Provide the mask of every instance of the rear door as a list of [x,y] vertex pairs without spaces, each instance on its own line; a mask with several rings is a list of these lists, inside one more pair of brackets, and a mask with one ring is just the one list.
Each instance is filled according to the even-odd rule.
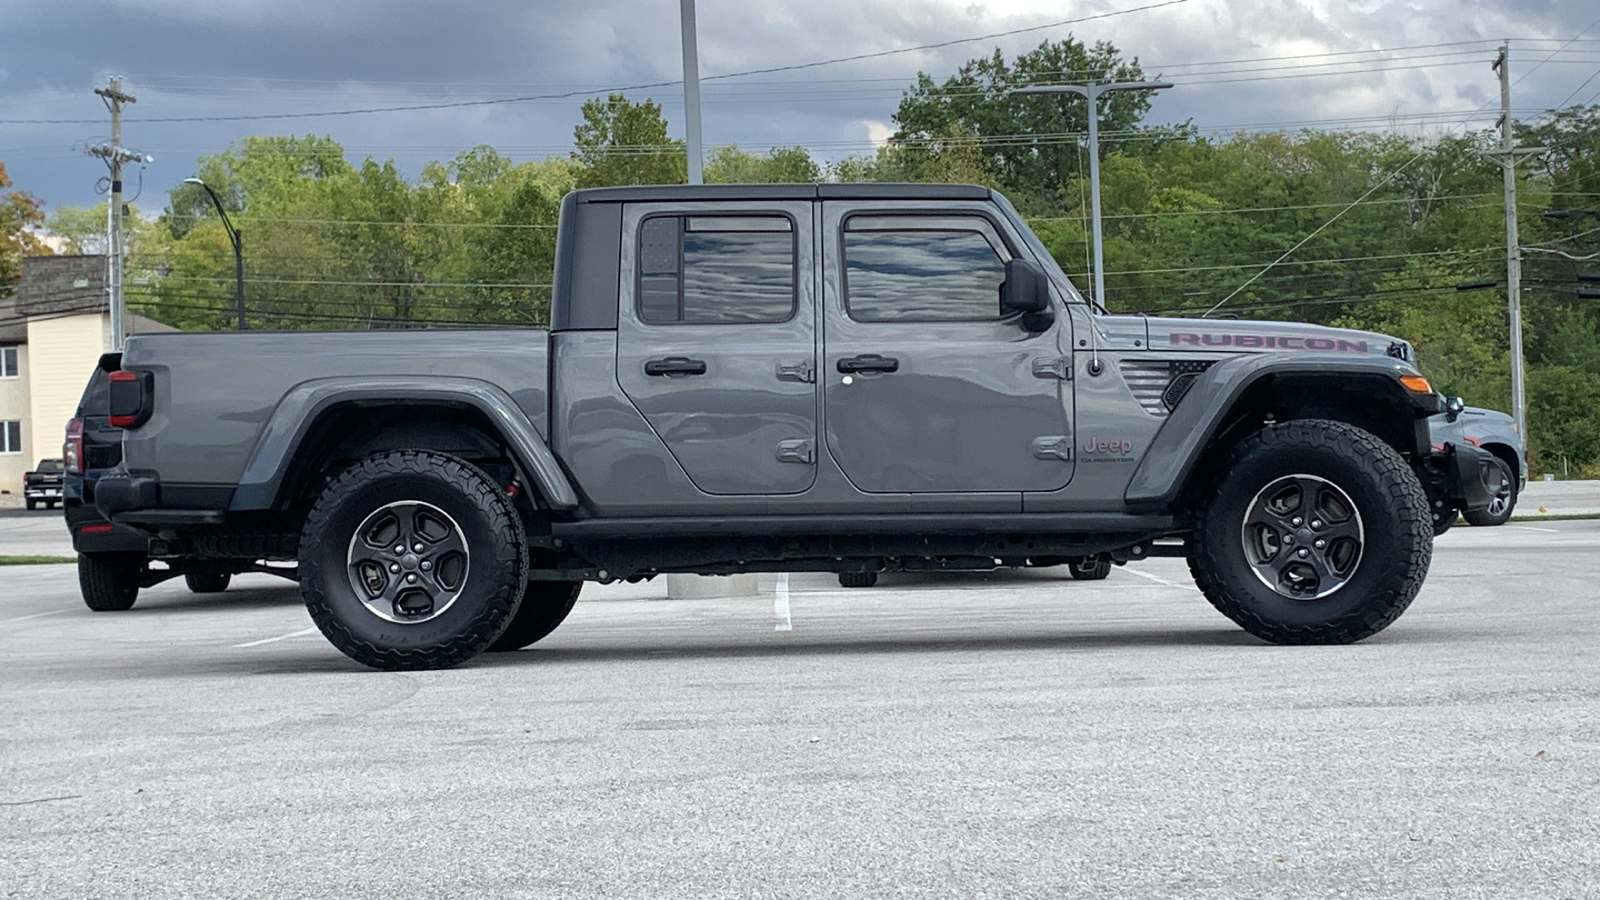
[[813,206],[810,202],[780,201],[755,205],[746,200],[737,204],[629,204],[623,215],[622,301],[619,309],[617,375],[620,386],[700,491],[720,495],[794,494],[806,491],[815,481],[817,443],[816,324]]

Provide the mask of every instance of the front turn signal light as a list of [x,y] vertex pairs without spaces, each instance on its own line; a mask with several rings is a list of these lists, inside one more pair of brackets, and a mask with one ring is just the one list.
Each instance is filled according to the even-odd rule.
[[1430,383],[1423,375],[1401,375],[1399,379],[1404,387],[1413,392],[1420,393],[1431,393],[1432,389]]

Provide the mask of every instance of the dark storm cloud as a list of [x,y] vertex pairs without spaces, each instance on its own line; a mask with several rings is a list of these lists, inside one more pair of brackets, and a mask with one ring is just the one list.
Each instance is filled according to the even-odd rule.
[[[125,142],[158,157],[147,169],[145,206],[160,205],[162,192],[193,171],[194,161],[250,134],[331,134],[355,156],[393,157],[408,174],[475,144],[488,143],[519,159],[566,153],[584,95],[558,100],[322,118],[163,122],[158,119],[297,113],[590,91],[676,80],[682,75],[676,0],[512,3],[504,0],[126,0],[0,0],[0,156],[17,182],[52,203],[91,203],[103,166],[73,146],[106,134],[104,109],[90,91],[116,71],[140,100],[128,113]],[[1418,0],[1402,3],[1335,0],[1205,0],[1050,30],[793,72],[720,80],[714,76],[921,45],[1148,4],[1151,0],[1092,0],[1066,6],[1045,0],[921,2],[698,0],[706,144],[736,143],[747,149],[800,144],[821,158],[872,150],[867,136],[886,132],[901,93],[921,70],[943,79],[965,60],[1001,49],[1008,57],[1070,32],[1087,41],[1105,39],[1180,86],[1157,97],[1151,122],[1192,120],[1201,127],[1256,126],[1476,108],[1497,99],[1489,43],[1447,66],[1357,73],[1337,78],[1278,78],[1230,82],[1200,77],[1185,64],[1514,37],[1519,105],[1534,109],[1560,101],[1600,63],[1572,53],[1533,70],[1543,55],[1588,25],[1598,12],[1575,2]],[[676,134],[683,133],[680,87],[629,90],[628,95],[661,102]],[[20,119],[83,119],[82,124],[24,125]]]

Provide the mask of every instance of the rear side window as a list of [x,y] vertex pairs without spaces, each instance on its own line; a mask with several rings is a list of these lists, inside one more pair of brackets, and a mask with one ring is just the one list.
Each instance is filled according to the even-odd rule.
[[843,238],[846,267],[846,306],[849,316],[862,322],[991,320],[1000,318],[999,289],[1005,278],[1004,264],[1011,254],[990,223],[979,217],[858,216],[848,220]]
[[783,322],[792,317],[796,304],[796,255],[794,227],[784,216],[658,216],[643,221],[639,236],[637,307],[640,320],[650,324],[722,324]]
[[102,369],[96,366],[80,400],[78,411],[79,417],[107,417],[109,413],[109,375]]

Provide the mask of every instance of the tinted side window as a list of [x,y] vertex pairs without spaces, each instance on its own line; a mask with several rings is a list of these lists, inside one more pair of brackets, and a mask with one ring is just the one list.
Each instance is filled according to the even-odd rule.
[[668,216],[649,218],[640,226],[638,308],[641,321],[652,324],[703,324],[781,322],[792,317],[796,305],[795,236],[789,219],[779,216]]
[[852,318],[865,322],[892,321],[980,320],[1000,318],[999,288],[1004,280],[1004,260],[996,237],[986,224],[981,228],[917,228],[907,219],[897,228],[886,228],[879,224],[893,220],[873,219],[858,225],[852,222],[844,233],[847,311]]

